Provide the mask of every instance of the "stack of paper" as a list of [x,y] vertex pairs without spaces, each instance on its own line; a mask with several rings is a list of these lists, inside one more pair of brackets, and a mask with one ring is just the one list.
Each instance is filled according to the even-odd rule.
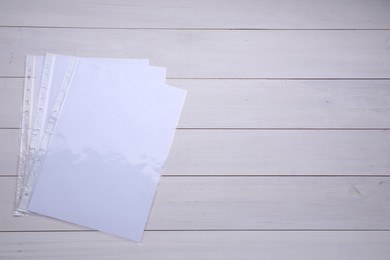
[[148,66],[148,60],[85,58],[48,54],[44,56],[27,56],[26,75],[23,108],[18,190],[17,195],[17,213],[36,213],[105,232],[132,240],[140,241],[149,215],[157,184],[170,148],[186,95],[185,91],[165,84],[165,68]]

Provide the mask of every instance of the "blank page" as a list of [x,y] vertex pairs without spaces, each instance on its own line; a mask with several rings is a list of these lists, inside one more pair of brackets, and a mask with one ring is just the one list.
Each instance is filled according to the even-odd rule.
[[39,94],[38,102],[36,106],[41,109],[36,109],[34,124],[34,134],[31,138],[29,149],[29,153],[28,162],[25,167],[26,171],[24,185],[25,189],[22,198],[18,204],[17,209],[22,212],[27,212],[27,207],[30,191],[35,187],[35,177],[29,174],[32,170],[42,138],[44,132],[44,128],[52,111],[62,83],[68,70],[72,70],[76,61],[81,60],[96,64],[102,64],[117,70],[121,70],[138,75],[147,76],[149,80],[165,83],[166,69],[158,67],[152,67],[148,65],[149,61],[144,59],[125,59],[103,58],[85,58],[53,54],[46,54],[43,66],[47,73],[43,74],[42,81],[44,83],[44,87],[40,89]]
[[76,69],[68,90],[59,116],[46,151],[46,156],[40,172],[38,181],[33,192],[28,209],[34,212],[98,230],[140,242],[145,227],[163,165],[168,155],[185,97],[185,91],[177,88],[166,86],[133,75],[127,71],[114,70],[86,62],[80,61]]

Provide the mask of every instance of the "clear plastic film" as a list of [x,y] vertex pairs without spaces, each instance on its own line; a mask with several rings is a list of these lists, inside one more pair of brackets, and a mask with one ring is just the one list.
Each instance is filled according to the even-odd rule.
[[[76,58],[67,56],[52,55],[51,69],[48,87],[41,92],[39,97],[44,113],[37,114],[34,130],[39,130],[39,142],[30,146],[30,152],[35,154],[29,162],[28,177],[25,183],[18,209],[19,212],[33,212],[81,225],[140,242],[152,203],[157,184],[170,148],[185,98],[185,91],[165,85],[165,69],[113,59]],[[65,58],[72,62],[64,62]]]
[[[17,181],[15,205],[16,210],[22,196],[23,190],[26,183],[28,172],[29,148],[32,136],[32,124],[34,123],[37,100],[42,74],[44,56],[38,56],[28,55],[26,58],[26,62],[24,88],[22,106],[20,138],[20,146],[18,158],[17,173],[18,174]],[[23,215],[21,211],[15,210],[13,215],[18,216]]]
[[[51,130],[55,127],[56,116],[58,115],[63,100],[77,64],[77,59],[74,59],[73,62],[68,65],[64,72],[63,77],[59,84],[59,88],[57,89],[56,98],[50,113],[45,112],[48,108],[48,103],[52,103],[48,95],[51,84],[50,83],[46,86],[40,88],[44,90],[40,92],[39,95],[35,118],[33,130],[34,134],[31,139],[28,152],[29,154],[26,166],[26,171],[24,183],[19,201],[17,207],[17,211],[25,214],[28,213],[27,207],[36,182],[39,176],[39,171],[45,155],[45,148],[49,142]],[[51,82],[51,75],[48,75],[47,82]],[[44,135],[44,130],[46,127],[49,134]],[[49,113],[51,116],[49,121],[46,117]],[[50,61],[49,66],[52,66],[52,61]],[[43,121],[47,121],[47,124],[43,124]]]
[[[70,56],[51,54],[46,54],[45,57],[40,57],[39,69],[38,72],[39,76],[37,82],[34,94],[35,105],[33,109],[33,113],[34,117],[30,123],[31,124],[30,131],[31,133],[29,137],[27,158],[24,162],[24,168],[23,185],[18,185],[18,189],[17,202],[15,214],[17,215],[21,213],[26,214],[28,213],[27,207],[31,192],[34,188],[35,182],[38,177],[37,172],[34,168],[39,168],[40,160],[43,152],[39,145],[43,139],[43,133],[48,124],[49,115],[52,113],[55,103],[59,102],[57,99],[61,86],[66,87],[69,82],[69,74],[72,75],[76,63],[79,59],[97,64],[103,64],[106,66],[136,74],[149,77],[150,80],[163,83],[165,80],[166,72],[166,68],[148,66],[149,61],[144,59],[123,59],[101,58],[79,58]],[[49,125],[53,128],[53,123]],[[34,166],[36,160],[38,163]],[[32,176],[29,175],[34,172]]]

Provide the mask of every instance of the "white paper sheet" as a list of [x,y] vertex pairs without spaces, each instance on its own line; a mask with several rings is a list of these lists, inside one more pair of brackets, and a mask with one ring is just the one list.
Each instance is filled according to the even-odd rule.
[[66,72],[73,67],[75,63],[78,59],[90,62],[96,64],[102,64],[105,66],[137,75],[147,77],[151,80],[161,83],[165,83],[166,69],[164,68],[148,66],[149,61],[145,59],[124,59],[102,58],[79,58],[71,56],[51,54],[46,54],[45,57],[39,55],[40,66],[38,66],[38,78],[36,91],[34,91],[34,119],[32,122],[33,129],[29,144],[28,160],[25,166],[24,175],[23,187],[18,189],[23,190],[24,196],[20,199],[18,199],[17,210],[21,212],[27,213],[27,207],[30,193],[34,188],[36,176],[30,176],[35,158],[42,140],[42,136],[49,117],[53,109],[60,87],[64,80]]
[[153,82],[144,77],[138,77],[122,71],[104,67],[83,61],[80,61],[74,74],[59,115],[48,147],[44,147],[46,155],[27,210],[95,229],[140,242],[152,203],[158,181],[170,148],[185,97],[185,91]]
[[[35,106],[35,117],[32,124],[34,133],[31,140],[30,147],[30,154],[34,155],[39,147],[47,120],[53,109],[58,93],[60,87],[64,79],[67,70],[71,68],[78,58],[80,59],[91,62],[95,64],[101,64],[121,70],[126,70],[130,73],[134,73],[144,75],[148,75],[151,80],[155,80],[163,83],[165,82],[166,70],[162,68],[152,67],[149,66],[149,61],[144,59],[121,59],[99,58],[79,58],[71,56],[51,54],[46,54],[43,66],[44,70],[40,86],[35,94],[37,102]],[[31,161],[28,167],[31,168]],[[31,156],[32,160],[35,156]]]

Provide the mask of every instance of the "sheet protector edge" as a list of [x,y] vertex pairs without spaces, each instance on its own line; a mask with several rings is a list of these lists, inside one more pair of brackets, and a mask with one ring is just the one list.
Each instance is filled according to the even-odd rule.
[[21,111],[21,122],[20,141],[19,146],[20,146],[18,158],[17,171],[16,198],[15,200],[14,213],[15,216],[20,216],[24,214],[18,210],[18,205],[21,199],[22,195],[25,176],[27,172],[28,152],[29,136],[32,113],[32,96],[34,85],[34,65],[35,57],[29,54],[26,58],[26,63],[24,84],[23,99]]
[[39,177],[39,172],[45,157],[47,147],[49,143],[50,139],[55,127],[56,120],[57,120],[63,103],[69,86],[71,82],[73,75],[78,63],[78,59],[75,59],[72,64],[69,68],[63,81],[59,92],[51,115],[47,124],[43,135],[42,140],[37,151],[33,162],[30,169],[30,173],[24,186],[19,203],[18,204],[17,211],[25,213],[29,213],[28,209],[27,211],[29,201],[33,192],[34,187]]

